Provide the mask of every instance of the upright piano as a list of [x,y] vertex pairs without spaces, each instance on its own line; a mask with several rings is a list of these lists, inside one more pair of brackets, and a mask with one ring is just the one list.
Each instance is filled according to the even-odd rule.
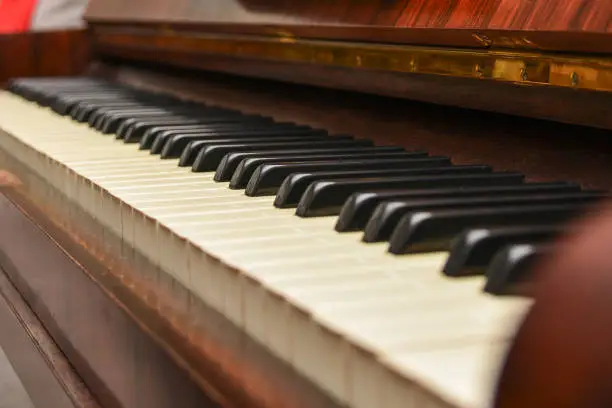
[[[609,406],[604,376],[572,378],[571,371],[606,354],[588,346],[575,355],[559,347],[551,321],[581,322],[589,314],[551,313],[537,325],[531,317],[539,304],[541,265],[567,251],[560,242],[585,230],[578,221],[600,214],[612,185],[612,115],[611,4],[604,0],[371,1],[291,0],[93,0],[86,13],[91,61],[84,71],[70,76],[13,76],[0,96],[0,171],[10,174],[11,184],[0,187],[0,269],[23,297],[99,404],[105,407],[441,408]],[[549,353],[522,353],[534,337]],[[586,327],[575,336],[597,333],[598,327]]]

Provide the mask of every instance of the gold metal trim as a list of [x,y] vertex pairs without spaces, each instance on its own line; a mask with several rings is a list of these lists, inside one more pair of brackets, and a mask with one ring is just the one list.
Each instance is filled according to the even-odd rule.
[[525,86],[548,86],[612,92],[612,57],[602,57],[552,54],[533,52],[489,50],[473,50],[396,45],[304,40],[288,36],[279,38],[238,36],[180,32],[167,29],[162,32],[140,28],[133,29],[102,27],[95,27],[94,31],[97,44],[105,47],[129,49],[147,49],[159,52],[166,51],[176,53],[225,56],[378,71],[446,76],[513,83]]

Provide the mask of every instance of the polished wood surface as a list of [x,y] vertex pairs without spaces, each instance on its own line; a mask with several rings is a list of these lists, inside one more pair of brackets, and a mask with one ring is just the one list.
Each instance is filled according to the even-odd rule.
[[537,408],[541,407],[574,408],[590,407],[595,408],[612,406],[612,389],[609,384],[612,373],[612,355],[609,350],[612,339],[612,274],[612,261],[609,244],[612,239],[612,204],[608,203],[592,216],[581,221],[577,227],[582,231],[559,242],[556,253],[540,265],[534,273],[539,275],[540,281],[534,292],[536,303],[520,329],[508,357],[498,390],[495,408]]
[[311,1],[298,0],[286,1],[238,0],[246,9],[256,13],[268,13],[293,17],[305,22],[328,22],[355,25],[376,25],[400,27],[517,29],[610,31],[609,24],[612,18],[612,7],[608,1],[570,0],[541,0],[537,1],[525,0],[469,0],[465,1],[421,0],[361,1],[357,0],[331,1],[327,0]]
[[152,4],[145,0],[126,2],[118,0],[93,0],[86,16],[91,19],[122,19],[194,22],[254,24],[252,23],[329,24],[398,27],[461,28],[533,30],[578,30],[602,32],[612,31],[612,4],[606,0],[471,0],[459,1],[437,0],[380,0],[374,1],[352,0],[333,1],[329,0],[209,0],[205,2],[194,0],[184,0],[171,2],[158,0]]
[[68,31],[29,33],[0,35],[0,86],[12,77],[61,76],[77,75],[83,72],[89,61],[89,40],[85,31],[80,30]]
[[214,32],[287,36],[328,39],[483,47],[499,46],[516,48],[578,50],[583,49],[608,50],[605,34],[612,30],[612,3],[606,0],[469,0],[459,1],[437,0],[384,0],[373,1],[351,0],[336,1],[326,0],[275,0],[270,2],[259,0],[209,0],[202,2],[195,0],[172,1],[168,0],[135,0],[126,3],[120,0],[92,0],[85,17],[92,23],[115,23],[126,22],[148,24],[163,23],[168,26]]

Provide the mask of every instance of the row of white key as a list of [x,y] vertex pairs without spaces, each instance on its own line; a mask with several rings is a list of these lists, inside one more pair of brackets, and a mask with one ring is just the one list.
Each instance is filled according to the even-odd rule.
[[[418,383],[457,407],[478,407],[486,405],[501,353],[512,336],[512,324],[529,308],[529,300],[497,298],[482,292],[483,278],[446,279],[439,273],[447,255],[443,253],[422,255],[396,256],[387,253],[384,244],[363,244],[358,233],[340,234],[333,231],[335,217],[300,219],[292,211],[273,208],[273,197],[248,198],[241,190],[230,190],[227,183],[214,182],[212,173],[195,173],[177,166],[177,160],[166,161],[100,133],[12,95],[0,95],[0,126],[9,134],[75,172],[58,171],[55,184],[133,245],[203,300],[227,316],[279,356],[337,398],[353,407],[407,407],[406,395],[417,395],[410,382]],[[391,370],[408,380],[397,385],[390,384]],[[34,170],[45,171],[54,163],[41,160]],[[122,203],[119,208],[109,201],[113,195]],[[93,192],[88,180],[102,188]],[[411,399],[416,408],[424,401]],[[0,148],[9,142],[0,138]],[[194,255],[192,247],[203,249]],[[364,358],[356,349],[367,351]],[[185,239],[194,245],[184,245]]]

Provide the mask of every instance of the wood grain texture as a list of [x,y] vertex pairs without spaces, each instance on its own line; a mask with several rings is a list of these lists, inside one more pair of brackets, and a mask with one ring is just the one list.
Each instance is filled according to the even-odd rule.
[[126,3],[121,0],[93,0],[86,14],[89,20],[119,20],[152,21],[248,24],[264,24],[370,26],[424,28],[507,29],[514,30],[575,31],[608,32],[612,31],[612,2],[605,0],[369,0],[274,0],[270,1],[258,0],[181,0],[177,1],[163,0],[134,0]]
[[605,0],[341,0],[208,0],[204,2],[197,0],[133,0],[126,2],[119,0],[92,0],[86,13],[86,19],[94,26],[118,26],[132,31],[144,28],[162,33],[181,31],[199,34],[203,33],[287,37],[322,40],[351,41],[456,47],[518,49],[595,53],[610,53],[612,48],[609,36],[612,26],[612,2]]
[[69,31],[14,34],[0,36],[0,85],[4,84],[9,78],[28,76],[34,77],[39,76],[53,76],[76,75],[82,73],[89,61],[89,42],[85,31]]

